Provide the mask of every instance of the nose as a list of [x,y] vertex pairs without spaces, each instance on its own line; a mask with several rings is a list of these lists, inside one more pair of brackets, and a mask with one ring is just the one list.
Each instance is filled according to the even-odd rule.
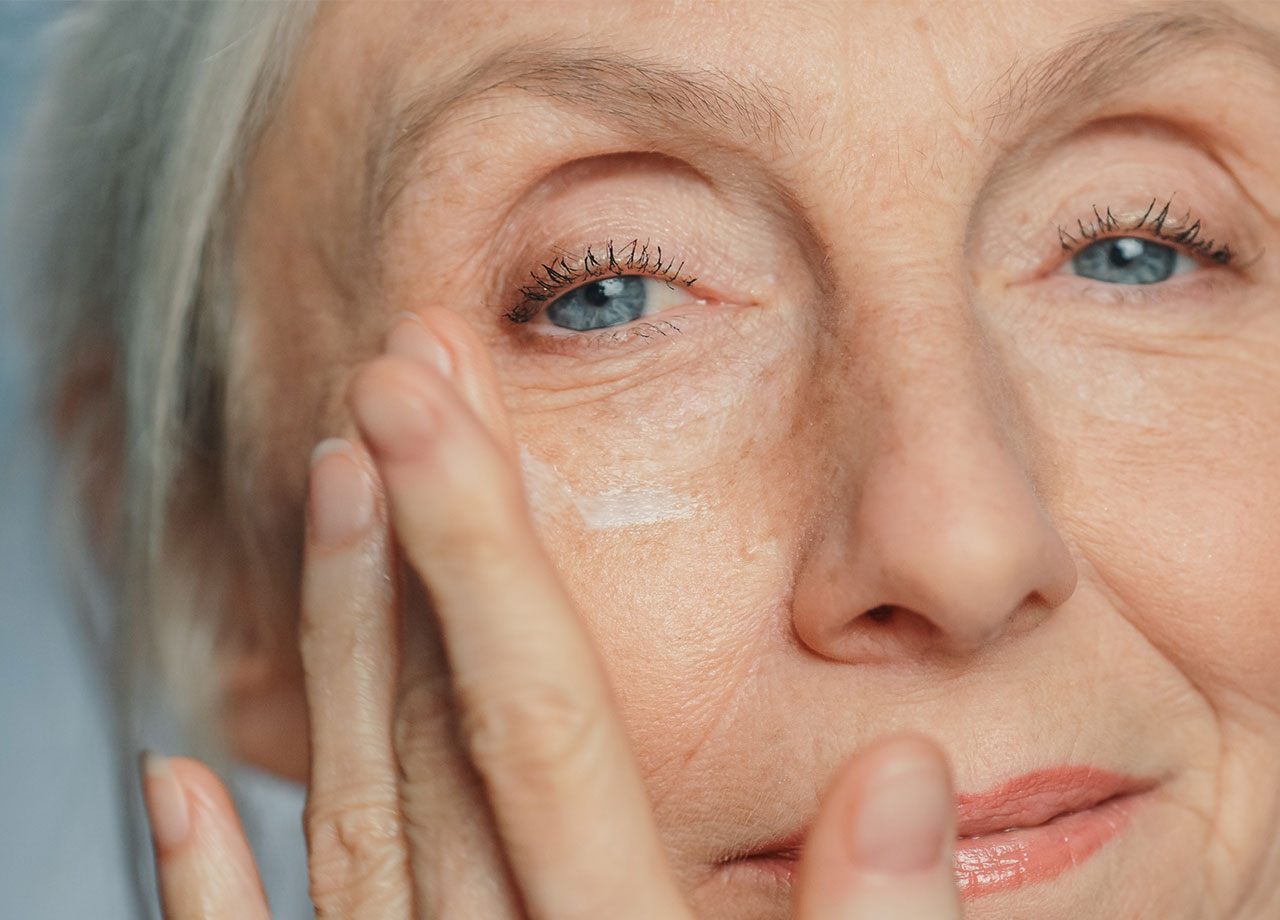
[[1043,501],[1034,476],[1034,441],[1007,369],[971,323],[939,321],[899,330],[907,342],[891,330],[870,343],[863,327],[863,350],[875,356],[856,359],[857,373],[838,374],[840,387],[858,387],[865,398],[824,400],[825,405],[861,407],[832,420],[826,431],[848,431],[832,455],[828,507],[820,511],[796,580],[792,608],[793,629],[805,645],[826,658],[845,661],[875,660],[896,652],[970,654],[1012,631],[1032,629],[1074,592],[1077,567]]

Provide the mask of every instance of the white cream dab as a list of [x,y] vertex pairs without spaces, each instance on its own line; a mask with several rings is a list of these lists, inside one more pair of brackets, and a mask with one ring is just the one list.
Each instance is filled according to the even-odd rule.
[[613,485],[601,492],[579,495],[570,488],[555,466],[533,457],[526,447],[520,445],[519,456],[524,481],[535,515],[554,513],[568,505],[572,506],[588,529],[599,530],[651,525],[692,517],[698,510],[697,502],[691,497],[683,496],[663,487],[639,486],[630,483]]

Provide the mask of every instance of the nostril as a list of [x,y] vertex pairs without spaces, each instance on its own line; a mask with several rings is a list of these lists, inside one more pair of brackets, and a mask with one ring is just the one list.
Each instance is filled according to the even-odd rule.
[[887,605],[880,605],[866,612],[866,616],[876,623],[883,623],[888,621],[894,616],[894,611],[892,607]]

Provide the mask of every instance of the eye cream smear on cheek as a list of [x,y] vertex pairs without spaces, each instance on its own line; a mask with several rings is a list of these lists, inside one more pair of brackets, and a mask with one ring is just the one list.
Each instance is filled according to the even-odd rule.
[[519,454],[524,481],[535,516],[557,513],[566,506],[572,506],[588,530],[604,530],[657,524],[691,517],[698,512],[698,504],[693,498],[680,495],[667,488],[633,483],[617,484],[593,494],[579,494],[570,488],[555,466],[536,458],[521,444]]
[[574,497],[574,503],[587,528],[595,530],[654,524],[691,517],[697,512],[696,504],[691,498],[680,496],[669,490],[651,487],[643,489],[620,487],[590,496]]
[[554,466],[534,457],[522,443],[517,451],[523,480],[531,511],[536,519],[541,519],[559,514],[573,505],[572,499],[563,480]]

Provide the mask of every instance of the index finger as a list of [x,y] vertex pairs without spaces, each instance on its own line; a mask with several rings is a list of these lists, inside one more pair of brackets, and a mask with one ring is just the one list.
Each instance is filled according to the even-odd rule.
[[[659,839],[649,803],[604,674],[585,629],[535,535],[514,463],[457,395],[450,362],[430,363],[397,356],[381,358],[363,371],[352,389],[352,408],[387,485],[393,520],[408,560],[424,580],[440,619],[470,754],[484,779],[507,855],[531,916],[556,919],[687,917]],[[393,331],[388,348],[398,355],[411,350]]]

